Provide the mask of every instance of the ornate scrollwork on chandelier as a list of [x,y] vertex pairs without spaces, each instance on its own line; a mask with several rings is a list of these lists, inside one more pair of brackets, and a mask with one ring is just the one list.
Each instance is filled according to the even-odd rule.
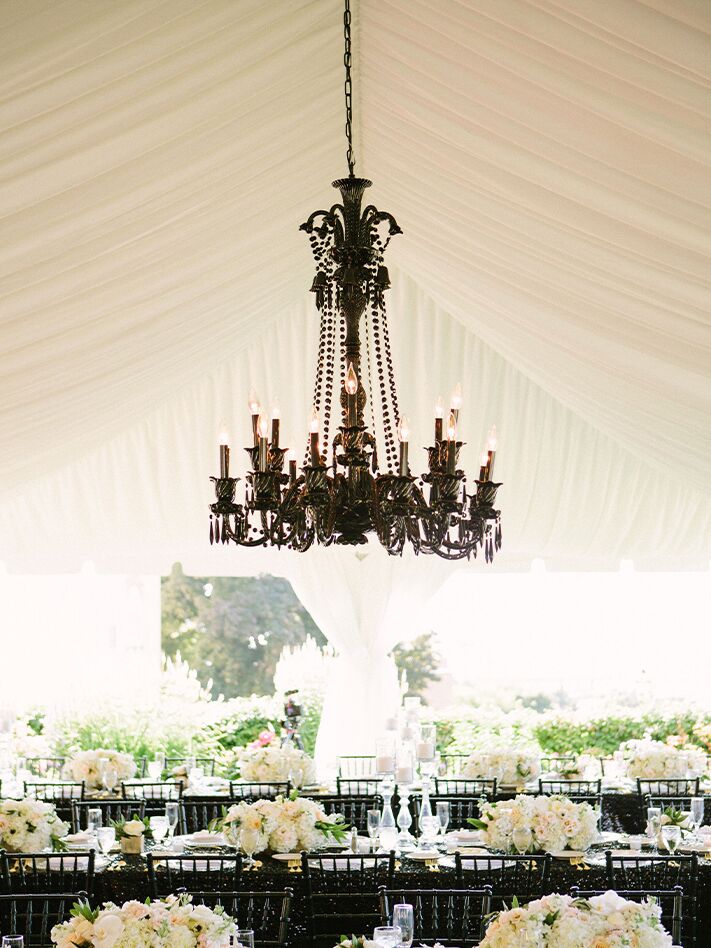
[[[271,428],[255,397],[249,398],[254,444],[246,449],[251,463],[243,503],[236,503],[237,478],[230,477],[227,437],[220,438],[220,477],[213,477],[217,499],[210,507],[210,542],[234,543],[244,546],[272,545],[304,552],[315,544],[366,544],[373,533],[390,554],[400,555],[409,543],[415,553],[435,554],[446,559],[470,558],[482,551],[488,563],[501,545],[500,512],[494,508],[499,484],[492,481],[496,446],[495,433],[490,437],[473,494],[467,493],[465,473],[457,467],[462,443],[456,439],[461,397],[456,389],[446,424],[441,402],[436,410],[434,444],[426,448],[429,469],[418,479],[410,473],[408,457],[409,425],[399,410],[384,297],[391,282],[383,259],[390,239],[402,231],[392,215],[370,204],[362,208],[363,195],[372,182],[354,175],[350,62],[350,8],[346,0],[344,20],[346,82],[345,86],[349,176],[334,182],[342,198],[328,210],[315,211],[301,227],[309,237],[317,269],[311,287],[320,316],[320,338],[308,444],[300,473],[295,453],[279,446],[279,414],[273,414]],[[379,423],[384,457],[379,459],[375,432]],[[340,411],[340,425],[333,432],[334,412]],[[372,390],[377,382],[379,393],[377,412]],[[370,410],[371,429],[366,423],[366,405]],[[365,332],[364,353],[361,347],[361,326]]]

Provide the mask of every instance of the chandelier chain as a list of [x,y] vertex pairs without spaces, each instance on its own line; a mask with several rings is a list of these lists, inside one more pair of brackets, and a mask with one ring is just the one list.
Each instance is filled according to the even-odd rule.
[[351,41],[351,19],[350,0],[345,0],[343,21],[344,25],[344,56],[345,78],[344,88],[346,116],[345,129],[348,147],[346,156],[350,177],[354,175],[355,160],[353,148],[352,113],[352,83],[351,70],[352,64]]

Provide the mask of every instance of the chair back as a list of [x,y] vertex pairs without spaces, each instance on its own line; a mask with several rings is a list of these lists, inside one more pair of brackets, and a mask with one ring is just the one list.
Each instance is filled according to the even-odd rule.
[[345,778],[352,778],[373,777],[376,773],[376,759],[374,756],[352,755],[338,757],[338,776]]
[[211,822],[222,817],[223,811],[229,809],[232,805],[245,801],[241,799],[209,796],[202,797],[184,796],[180,802],[180,832],[184,834],[191,834],[195,832],[206,830]]
[[435,796],[443,796],[462,795],[473,797],[484,798],[491,802],[497,799],[497,779],[479,779],[434,777],[434,788]]
[[291,784],[289,781],[279,782],[264,782],[230,781],[230,796],[240,801],[250,801],[260,799],[273,799],[278,796],[287,796],[291,791]]
[[83,800],[85,795],[85,782],[61,781],[24,781],[24,792],[26,797],[53,803],[59,802],[68,805],[66,801],[77,800]]
[[[616,890],[619,896],[632,902],[642,902],[653,898],[661,908],[661,921],[663,926],[672,938],[674,945],[690,945],[689,941],[682,942],[682,933],[684,918],[683,891],[680,885],[670,889],[648,889]],[[576,886],[572,886],[569,891],[570,897],[587,899],[604,894],[604,890],[582,890]]]
[[655,796],[698,796],[700,792],[700,778],[666,778],[662,780],[643,779],[637,778],[637,788],[639,796],[643,798],[648,795]]
[[[450,796],[439,796],[430,798],[430,803],[433,814],[437,813],[436,804],[441,803],[449,803],[449,818],[448,829],[472,829],[467,824],[467,819],[476,819],[480,817],[481,798],[462,795],[452,795]],[[412,831],[417,833],[421,832],[420,820],[421,814],[422,798],[418,796],[411,801],[414,806],[415,829]]]
[[61,780],[66,762],[66,758],[61,756],[54,756],[50,757],[35,757],[25,758],[25,768],[31,775],[44,780]]
[[336,787],[338,796],[375,796],[379,792],[382,782],[378,777],[345,778],[338,776],[336,780]]
[[4,892],[27,893],[62,893],[84,891],[91,897],[94,891],[95,869],[95,852],[92,848],[88,853],[11,853],[0,851],[0,877]]
[[704,822],[706,822],[707,815],[711,815],[709,808],[711,801],[705,794],[700,794],[695,796],[671,796],[667,795],[663,796],[657,796],[647,795],[644,799],[644,811],[643,815],[646,820],[646,810],[650,807],[658,807],[663,811],[668,809],[689,812],[691,808],[691,801],[701,799],[704,803]]
[[301,862],[304,885],[307,893],[316,892],[377,892],[379,885],[392,886],[395,869],[395,853],[356,854],[352,853],[333,853],[327,854],[320,851],[309,853],[304,851],[301,855]]
[[69,919],[72,907],[80,899],[88,899],[87,892],[74,892],[72,893],[13,893],[0,895],[0,931],[4,934],[23,935],[25,948],[44,948],[51,943],[51,931],[54,926]]
[[183,784],[179,781],[173,782],[121,781],[122,799],[127,800],[160,801],[177,801],[182,798]]
[[457,851],[455,858],[456,886],[461,889],[468,888],[480,889],[487,885],[492,887],[492,911],[502,911],[507,906],[511,907],[514,895],[521,906],[550,892],[550,881],[552,857],[548,854],[520,854],[502,856],[488,855],[463,855]]
[[149,852],[146,857],[150,896],[154,899],[163,897],[182,889],[190,891],[208,888],[213,891],[236,891],[240,889],[242,876],[242,854],[203,854],[156,856]]
[[132,801],[96,799],[98,800],[71,800],[71,825],[73,833],[84,831],[88,825],[88,811],[96,809],[101,810],[102,820],[102,826],[109,826],[111,821],[131,819],[134,815],[141,819],[145,817],[145,801]]
[[444,754],[440,756],[440,761],[437,774],[441,777],[456,777],[460,776],[463,768],[468,758],[468,754]]
[[599,797],[601,793],[601,780],[547,780],[539,779],[539,793],[549,795],[564,795],[576,799],[580,797]]
[[[216,760],[214,757],[196,757],[191,759],[193,759],[196,767],[202,768],[204,774],[208,776],[215,776]],[[190,758],[177,756],[172,758],[165,756],[165,769],[169,775],[177,768],[185,765]]]
[[479,889],[388,889],[382,886],[379,890],[382,925],[390,922],[393,904],[406,903],[413,905],[415,931],[417,940],[429,944],[436,942],[443,946],[460,946],[464,948],[479,945],[484,935],[486,917],[491,913],[492,891],[490,885]]
[[197,891],[189,890],[195,904],[204,904],[212,908],[219,904],[224,908],[225,912],[235,920],[239,929],[254,931],[255,948],[286,948],[288,941],[290,915],[293,890],[287,886],[283,890],[259,891]]
[[377,889],[362,891],[315,891],[311,887],[306,893],[306,923],[308,943],[312,948],[333,948],[340,941],[340,936],[346,932],[370,936],[374,928],[381,924],[380,901]]
[[383,801],[379,795],[371,796],[347,796],[329,795],[317,797],[317,802],[327,815],[340,814],[344,817],[344,822],[349,826],[355,826],[360,834],[366,835],[368,831],[367,820],[368,810],[377,809],[382,811]]
[[554,773],[559,774],[565,779],[563,776],[566,772],[575,772],[577,765],[577,755],[564,755],[542,756],[540,760],[541,770],[542,773]]
[[684,945],[694,945],[697,932],[699,865],[698,855],[654,855],[650,854],[618,855],[613,851],[606,851],[607,880],[610,887],[629,891],[668,890],[680,887],[683,893],[683,915]]

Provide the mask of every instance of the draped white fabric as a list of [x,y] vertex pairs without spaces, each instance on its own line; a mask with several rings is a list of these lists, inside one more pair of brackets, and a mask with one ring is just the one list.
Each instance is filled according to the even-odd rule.
[[[467,398],[463,419],[471,469],[489,422],[500,424],[505,548],[509,566],[539,555],[566,565],[611,565],[621,556],[667,564],[708,559],[711,534],[710,134],[711,6],[688,0],[465,0],[355,0],[358,171],[374,177],[373,200],[396,215],[406,234],[392,243],[392,274],[399,284],[393,308],[400,384],[420,443],[426,443],[431,401],[461,376]],[[265,395],[280,394],[288,434],[299,436],[308,413],[314,318],[307,308],[311,270],[307,243],[296,227],[310,212],[331,202],[330,180],[343,172],[341,26],[339,0],[124,0],[120,3],[25,0],[6,4],[0,40],[0,200],[0,329],[3,353],[0,371],[0,557],[14,570],[75,569],[88,558],[103,569],[161,571],[178,559],[189,569],[230,572],[268,568],[273,558],[206,548],[205,514],[217,427],[230,399],[240,444],[246,442],[241,408],[251,381]]]

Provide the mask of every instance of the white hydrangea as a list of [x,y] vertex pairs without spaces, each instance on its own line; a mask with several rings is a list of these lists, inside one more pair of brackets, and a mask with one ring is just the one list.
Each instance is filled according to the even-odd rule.
[[466,761],[462,770],[462,777],[470,779],[497,779],[500,784],[517,785],[537,778],[540,774],[540,749],[532,746],[513,746],[499,747],[493,746],[486,749],[472,753]]
[[589,803],[577,803],[565,796],[527,795],[518,795],[514,799],[482,804],[480,813],[484,842],[492,848],[504,851],[514,851],[513,834],[516,829],[528,829],[532,835],[531,850],[555,852],[567,849],[580,851],[588,848],[597,837],[597,813]]
[[240,775],[243,780],[254,782],[285,782],[289,779],[296,788],[315,783],[316,777],[315,761],[303,751],[291,745],[270,745],[262,747],[245,749],[240,755]]
[[542,948],[580,948],[585,945],[594,948],[624,948],[633,945],[637,948],[667,948],[672,945],[672,939],[665,931],[660,920],[661,911],[658,905],[652,902],[635,903],[624,899],[611,891],[588,900],[574,900],[569,896],[554,894],[499,914],[489,926],[480,948],[527,948],[531,945],[538,945]]
[[61,839],[69,832],[69,825],[58,818],[54,804],[29,798],[21,800],[6,799],[0,802],[0,847],[12,852],[40,852],[50,848],[55,849],[62,848]]
[[682,749],[678,749],[662,742],[645,738],[638,740],[630,740],[621,744],[616,756],[623,761],[625,772],[630,778],[653,779],[697,777],[703,774],[706,768],[706,756],[702,750],[694,747]]
[[76,916],[52,928],[51,941],[60,948],[75,948],[78,944],[88,948],[151,948],[159,945],[165,948],[225,948],[234,942],[237,932],[235,922],[218,907],[214,910],[202,905],[192,905],[189,896],[170,896],[166,899],[147,904],[131,900],[120,907],[108,902],[99,910],[93,911],[85,904]]
[[99,789],[102,785],[102,759],[109,762],[105,765],[114,771],[118,781],[131,779],[135,775],[136,767],[134,759],[130,754],[120,752],[115,749],[99,748],[77,752],[65,763],[64,774],[68,779],[76,781],[84,781],[88,789]]
[[332,834],[328,827],[334,827],[336,835],[340,835],[338,829],[341,819],[338,815],[327,815],[316,802],[305,798],[287,799],[279,797],[275,800],[259,800],[253,803],[241,802],[230,807],[222,822],[222,829],[229,841],[246,853],[252,854],[267,851],[278,853],[320,849],[327,844]]

